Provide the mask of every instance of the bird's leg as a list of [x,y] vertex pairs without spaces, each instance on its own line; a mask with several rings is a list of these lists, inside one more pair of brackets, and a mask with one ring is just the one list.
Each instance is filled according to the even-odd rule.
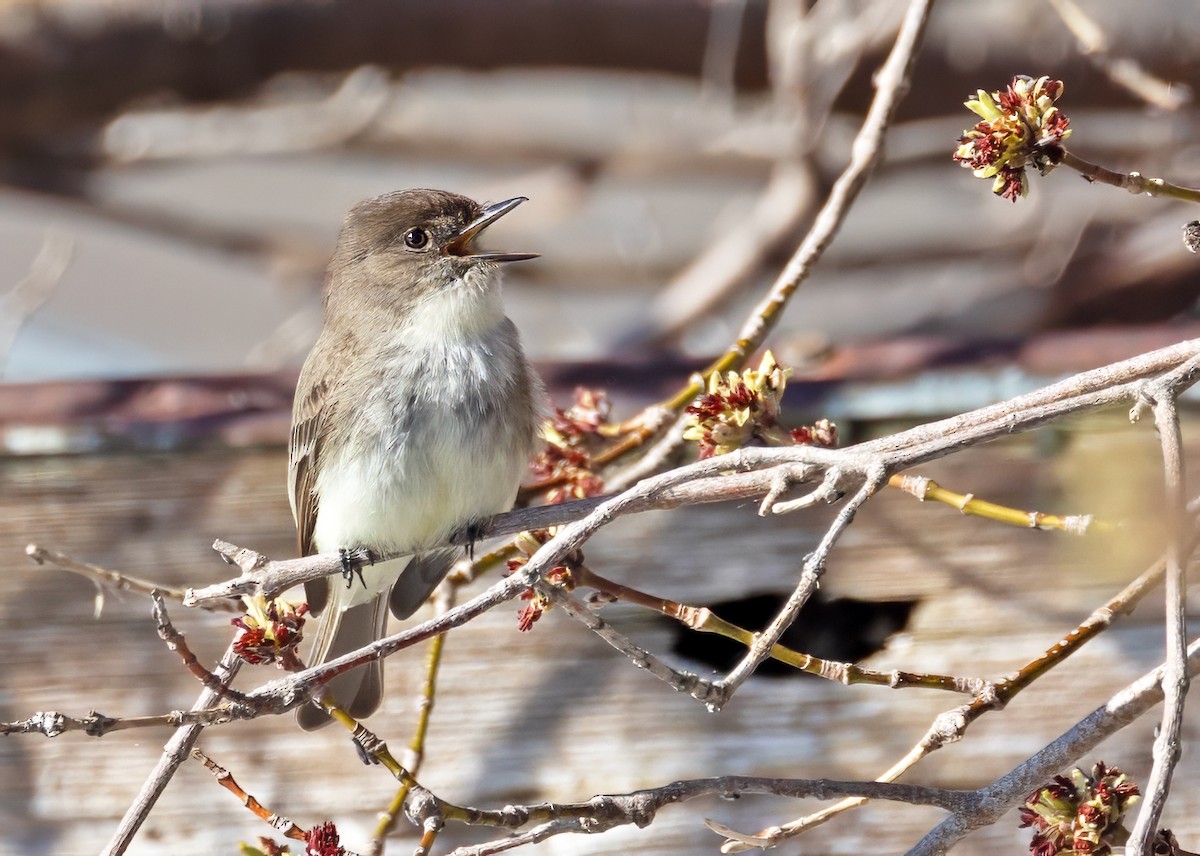
[[475,544],[487,534],[486,520],[475,519],[467,522],[463,527],[462,531],[466,539],[466,544],[464,548],[466,555],[469,560],[474,561],[475,555]]
[[352,586],[356,573],[360,583],[366,588],[361,568],[361,563],[356,562],[356,554],[364,554],[369,564],[374,564],[375,559],[374,555],[369,549],[353,550],[344,547],[339,549],[342,567],[342,574],[348,588]]

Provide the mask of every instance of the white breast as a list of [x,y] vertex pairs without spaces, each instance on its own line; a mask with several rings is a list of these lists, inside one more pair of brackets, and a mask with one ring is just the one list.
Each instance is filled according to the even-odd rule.
[[[322,462],[316,486],[319,502],[313,541],[320,552],[365,545],[382,550],[418,550],[441,541],[462,524],[510,508],[527,464],[530,442],[504,405],[505,373],[526,370],[518,349],[504,343],[502,331],[508,329],[496,290],[463,284],[426,301],[399,332],[381,347],[379,379],[359,404],[354,432],[335,457]],[[334,596],[342,609],[367,601],[375,594],[388,589],[404,567],[402,562],[364,568],[366,587],[356,584]]]

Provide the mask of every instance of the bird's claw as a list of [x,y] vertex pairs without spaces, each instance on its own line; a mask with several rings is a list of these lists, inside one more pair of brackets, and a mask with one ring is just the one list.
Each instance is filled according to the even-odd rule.
[[[339,548],[342,567],[342,575],[346,582],[347,589],[351,587],[356,574],[360,583],[366,588],[360,564],[355,561],[355,551],[347,548]],[[374,565],[374,555],[368,550],[366,554],[369,563]]]
[[487,535],[485,521],[481,520],[472,520],[464,525],[463,530],[466,540],[466,544],[464,548],[466,556],[469,560],[474,561],[475,555],[475,543]]

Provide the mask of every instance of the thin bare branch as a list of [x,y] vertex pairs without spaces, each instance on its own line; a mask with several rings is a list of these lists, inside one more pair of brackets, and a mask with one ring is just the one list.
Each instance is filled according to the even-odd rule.
[[[1135,721],[1163,700],[1163,677],[1167,667],[1161,665],[1113,696],[1106,702],[1003,777],[977,792],[979,798],[971,812],[955,813],[936,827],[908,852],[908,856],[932,856],[945,853],[959,840],[971,831],[994,823],[1019,803],[1035,788],[1050,780],[1080,757],[1092,751],[1101,741]],[[1193,676],[1200,668],[1200,639],[1188,648],[1187,673]]]
[[[418,721],[409,744],[409,752],[403,764],[413,777],[418,776],[424,757],[426,740],[436,697],[438,679],[447,635],[443,634],[432,638],[426,660],[426,674],[420,697]],[[383,853],[385,840],[402,813],[404,803],[410,790],[410,785],[406,780],[397,791],[388,807],[381,815],[373,833],[367,856],[378,856]],[[447,580],[436,590],[434,598],[436,615],[443,615],[453,607],[458,592],[458,582]]]
[[718,696],[708,702],[710,709],[719,709],[769,655],[772,648],[795,620],[802,608],[816,590],[824,570],[828,555],[851,522],[858,509],[886,482],[887,474],[881,467],[874,467],[865,474],[861,487],[839,512],[814,550],[805,560],[799,582],[789,599],[769,626],[759,635],[745,656],[716,686]]
[[1192,551],[1186,520],[1186,489],[1181,430],[1176,405],[1177,396],[1200,378],[1200,357],[1194,357],[1167,375],[1148,383],[1139,402],[1148,398],[1153,401],[1155,423],[1160,439],[1164,469],[1165,517],[1168,526],[1165,575],[1166,661],[1163,678],[1164,709],[1153,751],[1154,763],[1145,787],[1145,799],[1139,812],[1128,845],[1130,856],[1148,855],[1169,791],[1174,771],[1182,751],[1181,736],[1184,707],[1189,681],[1187,667],[1186,590],[1185,567]]
[[[31,543],[26,546],[25,553],[34,562],[39,565],[49,564],[80,575],[93,581],[97,587],[94,610],[94,617],[100,617],[105,601],[105,590],[109,589],[120,592],[130,592],[149,597],[156,592],[166,598],[182,602],[186,593],[182,590],[173,588],[89,563],[78,560],[65,553]],[[198,605],[202,608],[233,612],[242,612],[241,604],[226,600],[214,600]]]
[[[739,332],[737,339],[727,352],[703,371],[703,376],[737,367],[763,342],[776,325],[784,308],[837,234],[851,206],[864,186],[878,160],[886,132],[897,107],[908,88],[910,72],[921,43],[933,0],[911,0],[892,49],[875,78],[876,92],[862,125],[851,146],[849,163],[835,182],[823,206],[817,214],[809,231],[772,286],[768,294],[755,308]],[[664,404],[674,410],[679,411],[703,390],[703,383],[694,381]]]
[[[102,851],[100,856],[120,856],[124,853],[176,771],[189,755],[204,726],[192,724],[181,727],[169,739],[158,762],[125,814],[118,828]],[[224,653],[216,672],[222,682],[222,687],[227,687],[238,671],[241,661],[230,648]],[[205,688],[199,695],[192,709],[201,710],[211,707],[221,696],[221,690]]]
[[[730,800],[750,794],[770,794],[787,797],[829,799],[847,795],[859,795],[917,805],[929,805],[952,811],[962,810],[972,803],[972,793],[913,785],[872,782],[790,779],[742,776],[727,776],[714,778],[686,780],[624,794],[597,795],[586,802],[508,806],[496,811],[450,805],[423,788],[415,788],[409,813],[419,824],[431,817],[456,820],[473,825],[518,829],[533,823],[546,825],[566,821],[562,826],[546,827],[534,837],[519,836],[521,844],[566,832],[583,832],[594,834],[624,825],[647,826],[662,807],[704,797],[716,796]],[[501,852],[506,846],[499,849],[461,848],[451,852],[459,855]],[[500,842],[490,843],[478,847],[498,847]]]
[[1160,178],[1148,178],[1136,172],[1124,173],[1118,172],[1088,161],[1069,151],[1064,149],[1061,164],[1077,171],[1089,181],[1100,183],[1123,189],[1135,195],[1164,196],[1191,202],[1200,202],[1200,189],[1177,185]]

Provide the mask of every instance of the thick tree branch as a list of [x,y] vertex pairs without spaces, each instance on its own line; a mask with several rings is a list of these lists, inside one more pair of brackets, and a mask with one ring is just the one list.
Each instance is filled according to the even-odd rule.
[[[590,517],[603,507],[605,515],[625,514],[697,503],[761,497],[777,491],[780,478],[787,476],[794,486],[836,468],[843,479],[862,477],[880,467],[889,473],[942,457],[965,447],[1025,431],[1069,413],[1128,401],[1140,391],[1138,381],[1173,369],[1200,352],[1200,340],[1190,340],[1069,378],[1013,399],[876,440],[836,450],[805,447],[744,449],[728,455],[697,462],[639,483],[615,497],[603,497],[500,514],[484,524],[485,535],[495,536],[568,523]],[[270,598],[297,584],[343,571],[342,555],[335,553],[273,561],[259,553],[218,541],[214,548],[243,571],[239,578],[188,592],[184,602],[189,606],[260,591]],[[368,565],[372,554],[362,549],[351,556],[354,566]],[[470,537],[466,532],[455,535],[449,543],[466,544]],[[394,557],[376,553],[375,560]],[[582,539],[562,553],[578,548]],[[789,508],[782,502],[774,510]]]

